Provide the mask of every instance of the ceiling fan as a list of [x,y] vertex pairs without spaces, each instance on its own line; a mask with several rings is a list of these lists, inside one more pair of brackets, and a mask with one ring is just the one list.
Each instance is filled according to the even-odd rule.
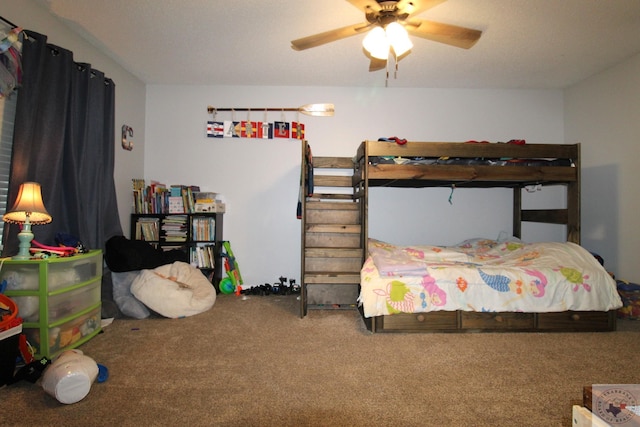
[[[365,55],[370,58],[370,64],[369,71],[375,71],[386,68],[389,54],[397,61],[409,55],[412,45],[406,34],[466,49],[470,49],[481,37],[481,31],[412,17],[436,6],[446,0],[346,0],[357,8],[364,11],[367,22],[351,25],[291,41],[292,48],[299,51],[322,45],[372,30],[363,42]],[[393,27],[396,31],[399,27],[405,29],[403,37],[404,46],[397,45],[392,42],[385,41],[385,31],[387,38],[392,37],[389,30]],[[378,53],[371,49],[379,43],[387,44],[381,48],[382,53]],[[374,32],[381,38],[375,41],[371,40]]]

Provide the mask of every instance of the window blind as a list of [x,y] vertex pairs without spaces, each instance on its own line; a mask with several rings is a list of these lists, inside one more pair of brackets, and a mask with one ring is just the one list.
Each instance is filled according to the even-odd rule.
[[[1,119],[0,126],[0,215],[4,215],[6,211],[8,202],[9,178],[10,176],[13,138],[14,122],[16,110],[17,98],[17,92],[15,92],[10,96],[0,98],[0,115]],[[0,220],[0,248],[2,248],[2,241],[4,229],[4,222]]]

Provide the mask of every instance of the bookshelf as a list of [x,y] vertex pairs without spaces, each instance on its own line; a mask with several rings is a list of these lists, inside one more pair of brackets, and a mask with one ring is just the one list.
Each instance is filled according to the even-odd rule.
[[143,214],[137,213],[131,214],[130,240],[143,240],[162,250],[171,250],[178,249],[187,253],[191,264],[201,269],[204,273],[217,288],[222,277],[223,271],[221,255],[223,236],[223,213],[213,212],[196,212],[192,213],[178,213],[174,214],[164,213]]

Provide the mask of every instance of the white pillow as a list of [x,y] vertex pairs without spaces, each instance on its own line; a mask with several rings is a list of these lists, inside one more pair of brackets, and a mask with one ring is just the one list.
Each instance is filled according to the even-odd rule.
[[133,282],[138,276],[141,271],[137,270],[136,271],[120,272],[111,272],[112,280],[112,288],[113,298],[120,311],[125,315],[137,319],[143,319],[149,317],[150,313],[147,308],[142,302],[135,298],[131,292],[131,286]]

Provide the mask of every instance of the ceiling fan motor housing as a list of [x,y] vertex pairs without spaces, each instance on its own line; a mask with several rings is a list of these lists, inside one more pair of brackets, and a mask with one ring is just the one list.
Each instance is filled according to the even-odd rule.
[[398,1],[394,0],[387,0],[383,1],[377,1],[380,6],[380,10],[376,11],[372,10],[370,6],[367,6],[366,17],[367,21],[372,24],[376,24],[385,27],[392,22],[403,21],[409,16],[409,13],[400,13],[401,11],[397,8]]

